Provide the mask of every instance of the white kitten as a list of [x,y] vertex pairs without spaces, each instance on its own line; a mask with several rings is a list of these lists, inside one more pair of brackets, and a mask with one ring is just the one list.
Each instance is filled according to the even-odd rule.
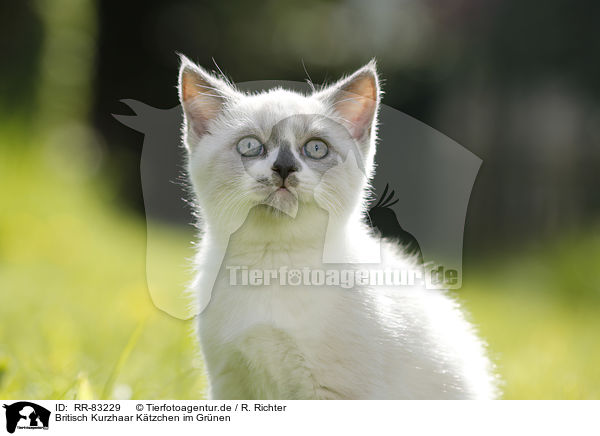
[[328,88],[306,95],[280,89],[248,96],[182,57],[179,92],[185,115],[184,142],[188,151],[188,169],[203,227],[200,249],[195,262],[196,278],[192,287],[203,310],[199,317],[199,335],[209,377],[211,397],[217,399],[424,399],[495,398],[496,392],[493,375],[484,348],[454,300],[443,292],[412,286],[393,287],[357,285],[348,290],[340,286],[283,286],[278,280],[258,286],[232,285],[232,271],[239,267],[261,270],[300,269],[329,270],[334,266],[326,261],[345,262],[343,269],[365,268],[365,253],[382,254],[376,269],[388,268],[403,269],[414,268],[416,263],[391,242],[380,242],[363,223],[366,190],[373,168],[380,89],[374,62]]

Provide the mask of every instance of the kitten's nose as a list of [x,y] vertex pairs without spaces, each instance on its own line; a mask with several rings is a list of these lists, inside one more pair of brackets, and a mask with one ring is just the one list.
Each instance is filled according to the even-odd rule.
[[297,162],[291,151],[285,149],[280,151],[271,169],[277,173],[281,176],[282,180],[285,180],[290,173],[298,171]]
[[294,165],[281,165],[276,163],[272,166],[272,170],[279,174],[284,181],[290,173],[295,172],[299,169]]

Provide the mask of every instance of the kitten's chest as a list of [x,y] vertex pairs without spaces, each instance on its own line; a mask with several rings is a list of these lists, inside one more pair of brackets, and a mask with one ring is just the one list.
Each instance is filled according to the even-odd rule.
[[239,251],[230,246],[215,283],[209,304],[199,318],[200,336],[211,378],[223,376],[223,380],[261,380],[247,389],[263,386],[269,392],[235,393],[255,398],[310,398],[314,396],[315,380],[323,378],[324,361],[338,361],[343,353],[341,338],[355,337],[340,330],[355,325],[344,312],[348,307],[349,291],[335,286],[315,285],[309,274],[314,271],[327,271],[322,262],[322,247],[297,248],[276,251],[255,249],[249,246]]
[[319,290],[299,287],[292,289],[277,286],[263,287],[242,286],[217,289],[209,306],[200,317],[200,334],[207,361],[213,376],[242,381],[253,380],[246,389],[251,390],[240,394],[255,398],[311,398],[315,389],[314,382],[320,373],[320,361],[333,349],[326,344],[332,342],[327,340],[328,324],[331,320],[331,305],[328,301],[334,299],[331,290],[319,289],[331,295],[317,295]]
[[274,246],[268,243],[263,243],[252,246],[230,243],[223,261],[223,265],[227,267],[236,266],[240,266],[249,269],[264,271],[270,269],[279,269],[283,268],[292,269],[315,268],[323,268],[323,244],[313,244],[306,246],[297,241],[292,241],[287,243],[281,242]]
[[[253,271],[263,271],[250,267],[233,279],[230,271],[218,279],[209,305],[202,315],[214,336],[222,343],[237,340],[240,336],[247,335],[257,326],[265,326],[284,332],[297,343],[309,342],[320,339],[328,324],[336,315],[336,301],[340,299],[339,290],[329,287],[303,284],[303,270],[290,268],[279,269],[273,265],[267,265],[261,282]],[[267,274],[271,279],[266,279]],[[236,284],[231,283],[235,280]]]

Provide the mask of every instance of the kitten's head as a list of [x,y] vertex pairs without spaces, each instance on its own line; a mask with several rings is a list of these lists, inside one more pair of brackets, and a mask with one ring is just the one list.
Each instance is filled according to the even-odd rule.
[[184,143],[188,152],[188,170],[202,215],[208,222],[219,223],[243,220],[252,208],[261,207],[282,219],[295,218],[299,210],[319,207],[342,218],[362,210],[364,190],[372,171],[375,148],[377,114],[380,90],[374,61],[349,76],[330,86],[306,95],[282,89],[276,89],[256,94],[244,94],[224,79],[214,76],[182,57],[179,81],[179,93],[185,116]]

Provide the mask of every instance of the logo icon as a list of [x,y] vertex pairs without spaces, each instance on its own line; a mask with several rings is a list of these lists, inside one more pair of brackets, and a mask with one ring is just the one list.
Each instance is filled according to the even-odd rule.
[[[471,191],[482,162],[476,155],[436,130],[417,120],[382,103],[379,112],[378,144],[375,161],[378,165],[370,184],[374,200],[368,211],[367,223],[380,237],[398,242],[406,254],[413,255],[424,269],[425,286],[429,289],[460,289],[462,285],[462,257],[464,228]],[[145,134],[140,166],[142,186],[147,222],[147,241],[146,268],[148,288],[153,302],[157,307],[176,318],[189,319],[202,311],[210,300],[212,285],[205,286],[195,305],[190,305],[187,299],[179,297],[162,278],[172,274],[173,265],[166,265],[156,242],[163,233],[163,218],[187,223],[195,221],[193,214],[181,199],[189,196],[188,185],[181,181],[181,163],[186,161],[184,147],[179,147],[183,114],[181,105],[168,109],[158,109],[135,100],[122,100],[136,115],[113,115],[120,123]],[[309,85],[296,82],[274,81],[237,83],[238,90],[256,92],[279,87],[307,94],[311,92]],[[273,122],[280,125],[315,117],[330,129],[336,129],[339,120],[312,114],[296,114]],[[364,170],[356,153],[347,153],[335,168],[335,172]],[[325,234],[323,263],[346,264],[346,260],[337,258],[337,245],[329,241]],[[355,263],[373,264],[378,263],[377,253],[360,253],[366,257]],[[207,275],[217,275],[221,270],[218,266],[210,271],[204,271],[203,280],[208,284],[211,280]],[[215,259],[215,264],[220,266],[225,254],[226,247]],[[334,168],[321,172],[330,178],[334,177]],[[284,210],[277,208],[293,217],[296,211],[290,208]],[[189,269],[181,267],[179,274],[186,276]],[[248,171],[246,161],[239,157],[244,168]],[[326,203],[320,207],[328,211]]]
[[6,410],[6,428],[9,433],[14,433],[15,429],[48,429],[51,412],[43,407],[31,402],[22,401],[7,405],[2,405]]
[[389,182],[385,188],[377,203],[368,210],[367,216],[368,220],[367,224],[378,231],[382,236],[397,239],[405,249],[405,253],[416,256],[420,264],[423,264],[423,258],[420,246],[416,238],[410,233],[401,227],[396,214],[392,208],[392,206],[399,202],[398,198],[394,199],[395,190],[388,194]]

